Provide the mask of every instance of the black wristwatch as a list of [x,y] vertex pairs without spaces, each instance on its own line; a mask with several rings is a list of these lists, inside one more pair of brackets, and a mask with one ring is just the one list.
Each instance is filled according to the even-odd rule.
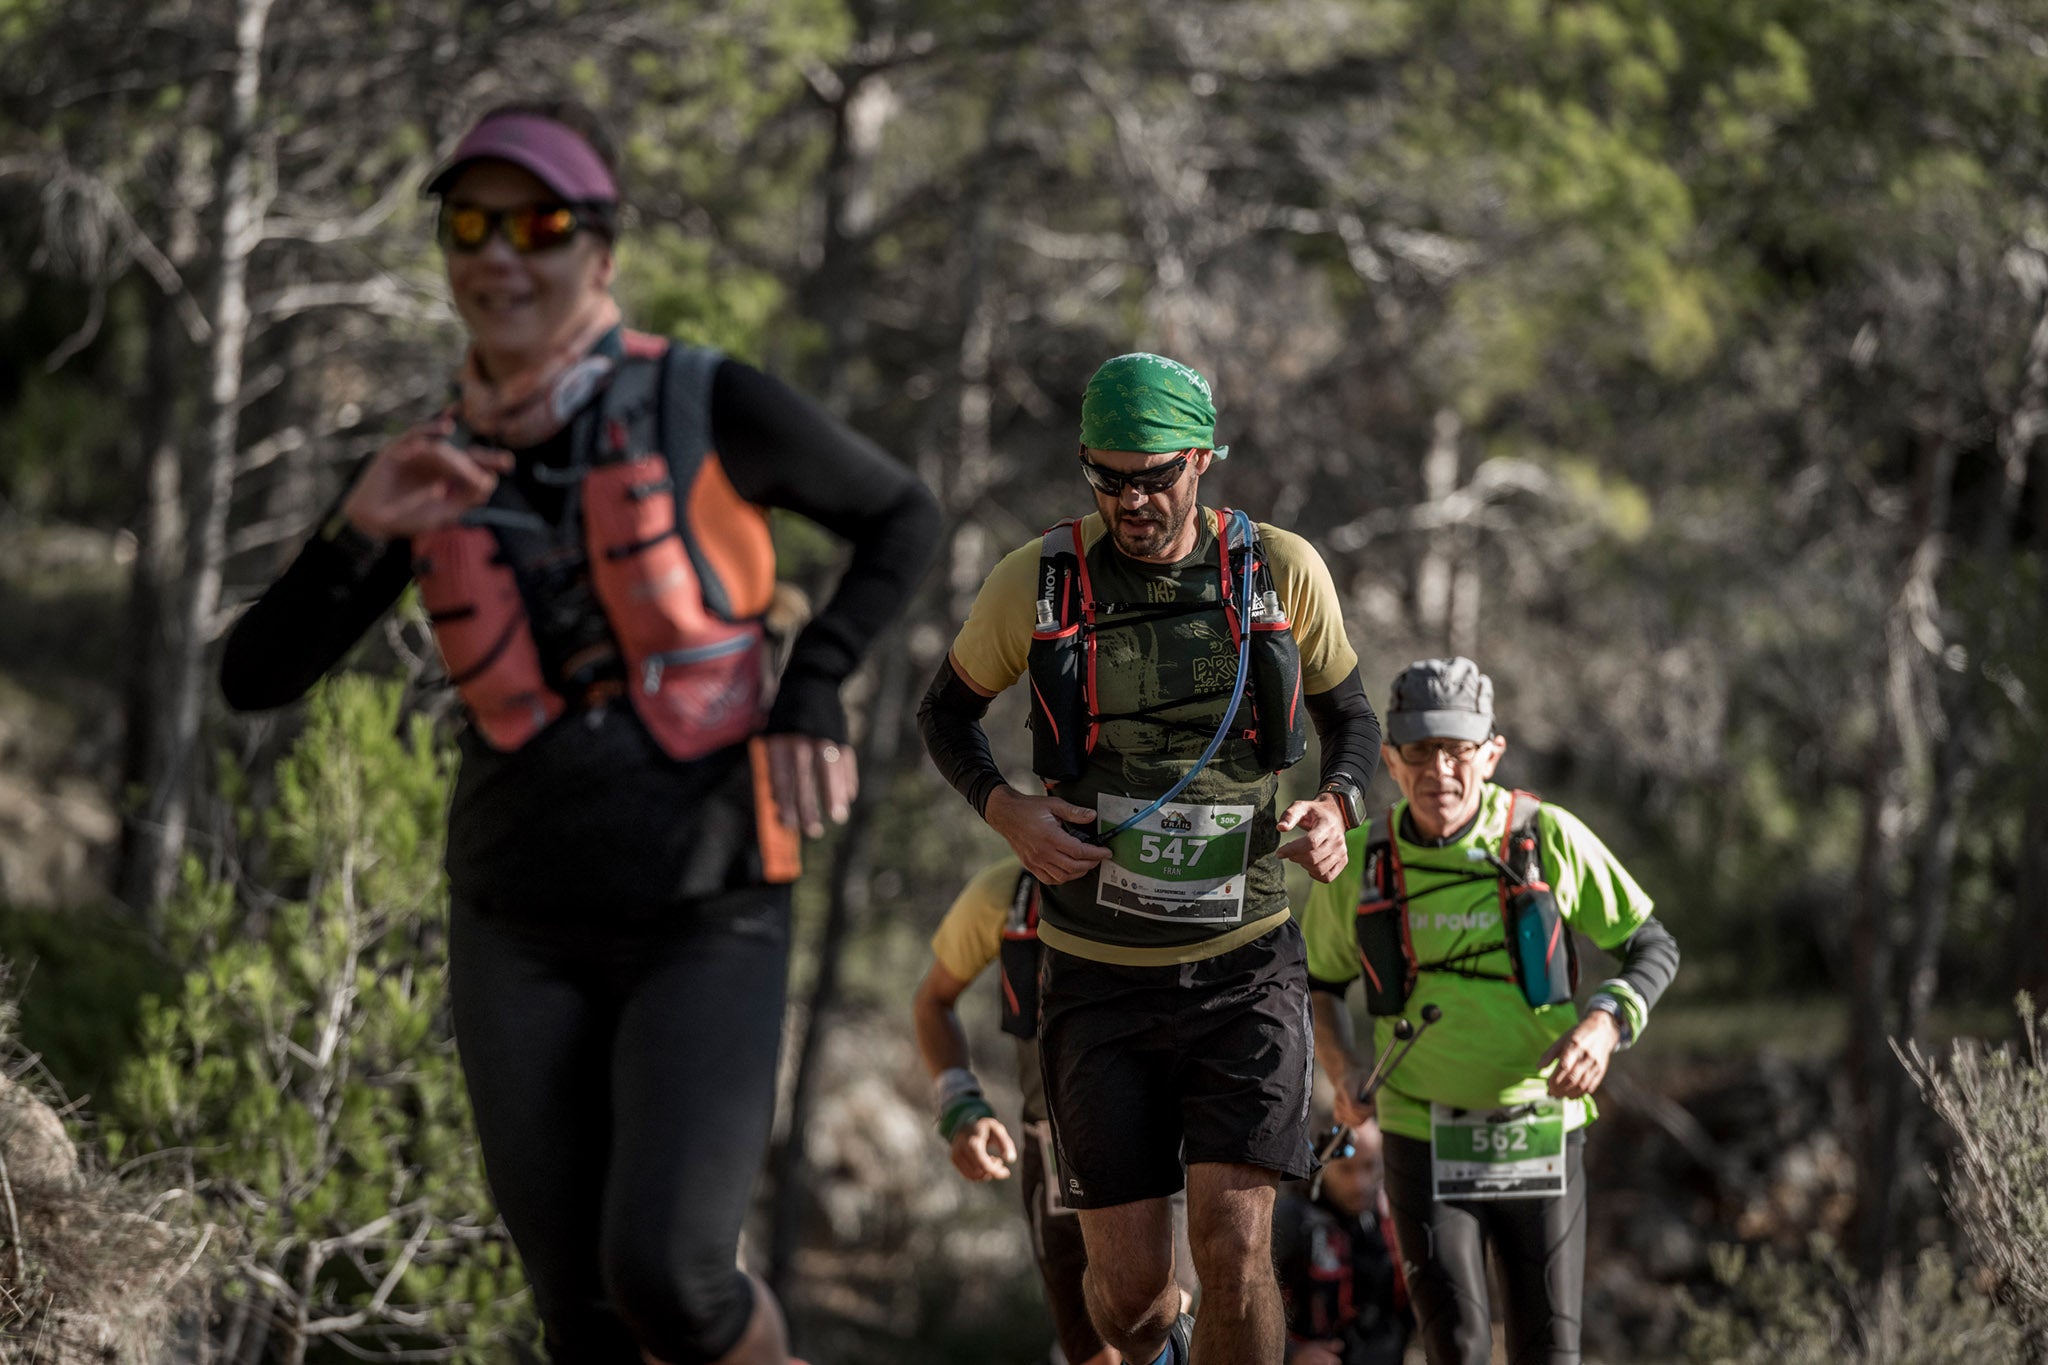
[[1323,785],[1320,792],[1332,795],[1337,799],[1346,830],[1356,829],[1364,820],[1363,794],[1355,783],[1346,778],[1338,777],[1330,780]]

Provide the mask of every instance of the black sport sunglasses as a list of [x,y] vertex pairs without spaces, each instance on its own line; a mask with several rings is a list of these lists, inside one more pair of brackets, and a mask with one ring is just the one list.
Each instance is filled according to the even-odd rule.
[[1119,497],[1126,486],[1143,495],[1156,495],[1168,491],[1178,483],[1186,469],[1192,451],[1183,451],[1169,462],[1130,473],[1121,472],[1093,462],[1083,453],[1079,458],[1085,477],[1094,489],[1108,497]]

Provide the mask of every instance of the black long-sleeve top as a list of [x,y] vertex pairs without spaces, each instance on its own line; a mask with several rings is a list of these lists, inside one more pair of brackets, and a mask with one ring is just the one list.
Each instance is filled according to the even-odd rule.
[[[566,715],[515,753],[496,752],[465,726],[460,741],[463,759],[450,808],[447,859],[453,893],[486,909],[518,914],[657,913],[676,902],[759,881],[751,776],[742,745],[679,764],[660,751],[626,703],[618,701]],[[794,511],[851,542],[854,554],[837,590],[792,646],[764,731],[846,738],[839,687],[921,577],[936,544],[940,517],[933,497],[905,467],[769,375],[728,358],[714,374],[710,414],[713,444],[736,491],[752,503]],[[222,661],[221,684],[229,705],[245,711],[280,706],[297,699],[342,658],[403,591],[411,575],[410,543],[396,541],[371,554],[317,535],[231,631]],[[514,486],[544,517],[562,515],[561,489],[534,472],[570,463],[567,432],[533,449],[515,452]],[[537,634],[545,635],[544,611],[535,613]]]

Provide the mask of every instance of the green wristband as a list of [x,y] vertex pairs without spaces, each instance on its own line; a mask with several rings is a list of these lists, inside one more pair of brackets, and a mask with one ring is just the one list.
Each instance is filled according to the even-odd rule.
[[985,1117],[995,1117],[995,1112],[979,1092],[969,1092],[953,1099],[942,1108],[937,1125],[940,1136],[949,1143],[961,1127]]

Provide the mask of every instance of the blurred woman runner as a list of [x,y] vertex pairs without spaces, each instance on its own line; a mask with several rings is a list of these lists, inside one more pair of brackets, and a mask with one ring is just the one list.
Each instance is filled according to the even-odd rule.
[[[619,196],[608,142],[587,109],[564,103],[500,107],[475,125],[432,179],[450,291],[471,340],[451,405],[378,451],[298,558],[233,630],[222,667],[223,691],[237,709],[276,707],[300,697],[416,579],[468,717],[449,817],[450,979],[454,1024],[491,1186],[531,1282],[555,1361],[766,1364],[788,1360],[784,1323],[767,1289],[737,1268],[737,1243],[771,1125],[797,836],[845,818],[857,784],[839,686],[923,572],[939,528],[934,500],[903,467],[773,378],[719,354],[625,331],[611,293]],[[796,639],[770,704],[764,691],[762,619],[774,581],[767,507],[799,512],[852,543],[852,562],[832,599]]]

